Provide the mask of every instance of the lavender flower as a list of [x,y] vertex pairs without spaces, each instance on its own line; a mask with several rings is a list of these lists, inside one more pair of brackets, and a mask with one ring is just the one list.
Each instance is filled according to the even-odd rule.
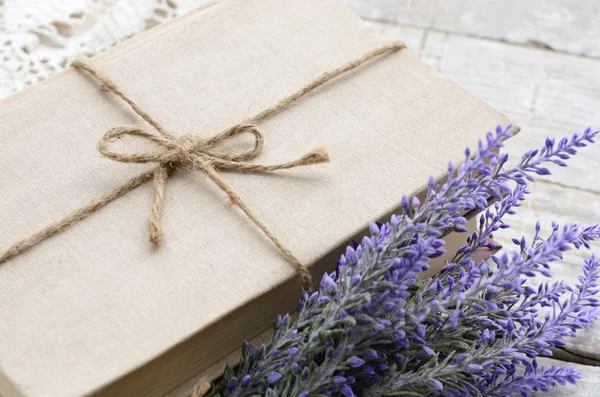
[[[544,283],[536,290],[527,284],[527,279],[536,275],[550,276],[550,263],[561,258],[562,252],[574,248],[589,247],[589,242],[600,238],[600,226],[553,225],[548,237],[542,239],[540,224],[530,245],[524,237],[514,241],[518,249],[492,258],[492,264],[474,262],[473,252],[482,246],[495,247],[486,241],[498,230],[510,227],[502,218],[513,213],[528,194],[527,185],[535,175],[549,175],[546,163],[561,165],[581,147],[592,141],[599,132],[590,130],[556,142],[549,138],[542,149],[526,152],[515,167],[505,167],[509,156],[496,154],[511,127],[499,128],[495,134],[488,133],[473,157],[469,148],[465,152],[465,161],[457,168],[449,164],[449,177],[441,187],[430,178],[425,200],[401,198],[402,213],[383,225],[371,224],[371,233],[356,248],[348,247],[338,264],[336,272],[324,275],[317,291],[302,296],[295,321],[288,315],[277,318],[272,343],[257,348],[244,344],[242,358],[237,368],[226,368],[222,381],[212,386],[211,395],[228,396],[378,396],[383,394],[435,396],[529,396],[532,391],[547,391],[558,385],[575,382],[580,376],[568,368],[538,368],[536,357],[552,355],[551,348],[564,345],[564,338],[592,324],[597,315],[600,262],[593,256],[585,263],[578,285],[569,286],[560,282]],[[466,232],[464,213],[474,209],[483,211],[479,226],[440,273],[428,279],[417,280],[418,273],[427,269],[429,260],[445,253],[441,236],[448,231]],[[490,196],[498,201],[486,210]],[[544,317],[540,308],[551,308]]]

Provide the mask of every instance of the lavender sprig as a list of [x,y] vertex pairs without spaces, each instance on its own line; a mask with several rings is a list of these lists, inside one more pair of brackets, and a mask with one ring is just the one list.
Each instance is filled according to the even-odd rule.
[[[363,395],[368,396],[407,392],[421,393],[430,388],[433,381],[450,386],[441,389],[445,396],[503,396],[507,394],[494,394],[494,387],[501,378],[514,376],[516,369],[521,366],[530,371],[536,366],[534,359],[540,355],[551,355],[549,348],[564,345],[563,336],[574,336],[576,330],[590,325],[596,314],[594,309],[600,304],[593,296],[597,291],[600,263],[593,257],[585,263],[583,275],[575,288],[556,286],[550,289],[541,287],[537,295],[521,302],[527,309],[527,317],[519,315],[519,310],[506,310],[504,302],[497,302],[489,295],[503,289],[525,292],[519,275],[538,269],[536,262],[542,260],[544,264],[560,258],[557,254],[581,243],[599,237],[597,228],[575,228],[570,226],[530,251],[525,259],[519,251],[504,255],[498,260],[498,271],[485,273],[461,271],[458,277],[464,280],[476,278],[470,282],[449,283],[451,291],[441,291],[447,298],[434,302],[435,307],[430,310],[433,317],[443,317],[451,321],[441,321],[437,318],[424,319],[423,324],[444,324],[433,328],[426,339],[434,357],[429,366],[408,366],[409,371],[389,373],[384,381],[374,385]],[[535,306],[547,306],[550,300],[557,309],[542,322],[536,318]],[[458,342],[470,347],[459,354],[455,354]],[[569,298],[561,302],[558,297],[565,291],[573,292]],[[444,359],[444,363],[437,363],[440,358]]]
[[564,385],[568,383],[575,384],[582,376],[573,369],[569,367],[557,367],[553,366],[546,369],[527,369],[523,375],[507,377],[497,386],[491,390],[489,396],[496,396],[501,397],[515,395],[530,395],[533,391],[549,392],[554,388],[560,385]]
[[[527,152],[515,167],[505,168],[509,156],[495,154],[509,134],[510,126],[487,135],[474,155],[467,148],[464,161],[457,169],[450,163],[448,180],[439,187],[431,177],[424,200],[401,198],[402,213],[381,226],[371,224],[371,237],[365,237],[357,248],[348,247],[335,272],[324,275],[317,292],[302,295],[295,321],[288,315],[278,318],[271,344],[256,349],[247,343],[243,348],[241,363],[234,369],[228,366],[221,383],[213,387],[211,394],[225,396],[322,396],[387,395],[462,396],[528,394],[528,388],[543,390],[539,384],[550,385],[574,381],[578,378],[571,370],[554,368],[537,370],[536,356],[549,354],[551,346],[561,346],[562,338],[591,323],[595,317],[598,264],[594,257],[586,263],[580,283],[573,287],[557,283],[543,286],[536,292],[526,284],[526,278],[537,274],[548,275],[549,263],[560,258],[564,250],[586,246],[600,235],[599,226],[584,228],[577,225],[553,226],[551,235],[545,240],[539,237],[539,224],[531,246],[524,239],[516,240],[519,250],[494,257],[494,266],[473,261],[472,252],[486,244],[496,230],[509,227],[502,218],[511,214],[528,193],[527,184],[536,175],[548,175],[547,162],[561,166],[579,148],[591,143],[598,132],[588,129],[582,134],[555,141],[549,138],[542,149]],[[466,232],[464,213],[471,210],[485,210],[490,196],[499,201],[482,215],[479,228],[443,270],[433,278],[417,281],[418,272],[428,269],[428,260],[444,254],[442,235],[448,231]],[[542,321],[538,317],[538,307],[553,307],[554,313]]]

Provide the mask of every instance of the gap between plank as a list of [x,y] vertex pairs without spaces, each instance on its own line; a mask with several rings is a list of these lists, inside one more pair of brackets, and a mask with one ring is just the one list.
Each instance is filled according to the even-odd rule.
[[373,22],[386,25],[407,28],[423,30],[425,35],[429,32],[433,32],[461,37],[505,44],[523,48],[532,49],[554,53],[567,55],[585,59],[600,60],[600,56],[589,55],[584,53],[571,52],[554,48],[548,44],[537,40],[529,40],[526,42],[511,41],[506,39],[461,32],[457,32],[431,27],[424,27],[414,24],[398,23],[387,20],[384,18],[363,17],[363,21]]

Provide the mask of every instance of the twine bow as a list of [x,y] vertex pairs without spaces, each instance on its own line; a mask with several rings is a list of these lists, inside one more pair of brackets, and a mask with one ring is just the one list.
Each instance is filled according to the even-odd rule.
[[[93,199],[87,204],[60,220],[49,225],[17,242],[0,254],[0,263],[20,253],[92,214],[109,203],[149,180],[153,181],[155,195],[149,219],[150,241],[157,247],[165,234],[161,223],[167,179],[173,169],[185,167],[200,170],[228,196],[232,204],[238,206],[245,214],[274,244],[286,259],[293,265],[300,276],[304,290],[310,288],[310,271],[251,210],[232,189],[228,182],[219,175],[218,171],[257,172],[268,172],[328,162],[329,158],[326,148],[318,148],[293,161],[271,165],[264,165],[250,162],[261,154],[264,143],[264,135],[257,126],[259,122],[289,106],[305,95],[336,77],[356,68],[369,60],[385,53],[405,48],[405,44],[401,42],[391,42],[368,52],[359,58],[323,74],[296,92],[260,113],[214,135],[207,137],[195,134],[178,135],[174,134],[137,105],[116,83],[86,60],[76,60],[72,66],[85,71],[102,83],[103,87],[127,102],[139,116],[154,128],[156,133],[147,131],[137,126],[121,126],[110,128],[98,143],[98,151],[107,158],[124,163],[156,163],[155,168],[140,174],[114,189]],[[154,148],[148,151],[133,153],[125,153],[111,150],[111,142],[126,137],[146,140],[154,144]],[[220,152],[216,148],[225,141],[237,138],[245,134],[254,137],[254,145],[251,149],[237,153]]]
[[[193,134],[177,136],[164,129],[157,129],[161,134],[153,134],[135,126],[120,126],[109,129],[98,144],[98,151],[106,157],[116,161],[127,163],[158,163],[153,176],[155,197],[149,219],[150,241],[157,247],[165,234],[160,220],[163,210],[167,178],[171,169],[183,167],[198,169],[210,178],[229,198],[232,204],[240,207],[244,212],[273,242],[279,249],[287,260],[296,268],[302,279],[303,287],[308,288],[310,281],[310,272],[295,256],[260,220],[248,207],[216,171],[227,170],[242,172],[268,172],[295,167],[316,164],[330,161],[325,148],[315,149],[296,160],[290,162],[272,165],[265,165],[247,162],[261,155],[264,143],[264,136],[255,124],[238,124],[210,137]],[[136,153],[123,153],[110,150],[110,143],[125,136],[141,138],[157,144],[157,148],[149,151]],[[216,146],[229,139],[233,139],[244,134],[251,134],[254,139],[254,146],[250,150],[235,154],[222,153],[214,150]]]
[[[136,126],[120,126],[109,129],[98,144],[98,151],[106,157],[116,161],[127,163],[159,163],[154,173],[155,199],[150,218],[150,241],[157,246],[164,235],[164,231],[160,223],[160,216],[162,212],[164,195],[169,170],[174,168],[185,167],[200,169],[227,194],[233,205],[245,206],[226,181],[214,171],[231,170],[242,172],[269,172],[301,166],[310,165],[330,161],[326,149],[320,148],[315,149],[294,161],[272,165],[265,165],[247,162],[261,155],[264,143],[264,136],[257,126],[252,124],[239,124],[207,138],[194,134],[189,134],[177,136],[165,130],[167,134],[159,135],[147,132]],[[150,151],[129,154],[111,151],[109,147],[110,143],[125,136],[138,137],[155,143],[158,148]],[[233,139],[244,134],[251,134],[254,139],[254,145],[252,149],[236,154],[229,154],[212,150],[218,145],[229,139]],[[255,223],[259,224],[251,212],[247,214]],[[281,243],[275,242],[278,247]],[[287,258],[292,260],[291,256]]]

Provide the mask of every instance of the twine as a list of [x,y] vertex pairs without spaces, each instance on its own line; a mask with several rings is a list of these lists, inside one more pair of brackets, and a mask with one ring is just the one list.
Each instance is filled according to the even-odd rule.
[[[137,126],[118,126],[109,129],[98,143],[97,148],[102,155],[112,160],[125,163],[156,163],[155,168],[140,174],[121,185],[94,199],[65,217],[21,239],[0,254],[0,263],[23,252],[57,233],[86,218],[106,205],[152,179],[154,192],[154,199],[149,218],[149,233],[152,244],[158,247],[165,234],[161,221],[164,205],[167,180],[172,170],[184,167],[196,169],[203,173],[227,195],[233,205],[238,206],[244,213],[274,244],[289,263],[293,265],[299,275],[304,289],[310,289],[311,278],[309,270],[292,252],[256,215],[234,191],[227,181],[219,175],[218,171],[257,172],[268,172],[328,162],[329,158],[326,148],[318,148],[293,161],[271,165],[266,165],[248,162],[261,154],[264,142],[263,134],[256,124],[292,104],[307,94],[333,79],[380,55],[405,48],[405,44],[401,42],[391,42],[368,52],[358,58],[319,76],[296,92],[256,115],[209,137],[196,134],[176,135],[147,113],[111,79],[87,60],[78,59],[71,65],[86,72],[100,82],[105,90],[109,91],[121,98],[144,120],[154,128],[155,132],[149,132]],[[135,153],[124,153],[111,150],[110,146],[115,140],[125,137],[143,139],[155,144],[152,150]],[[236,138],[244,134],[252,135],[254,142],[253,149],[239,153],[225,153],[216,151],[215,147],[227,140]]]

